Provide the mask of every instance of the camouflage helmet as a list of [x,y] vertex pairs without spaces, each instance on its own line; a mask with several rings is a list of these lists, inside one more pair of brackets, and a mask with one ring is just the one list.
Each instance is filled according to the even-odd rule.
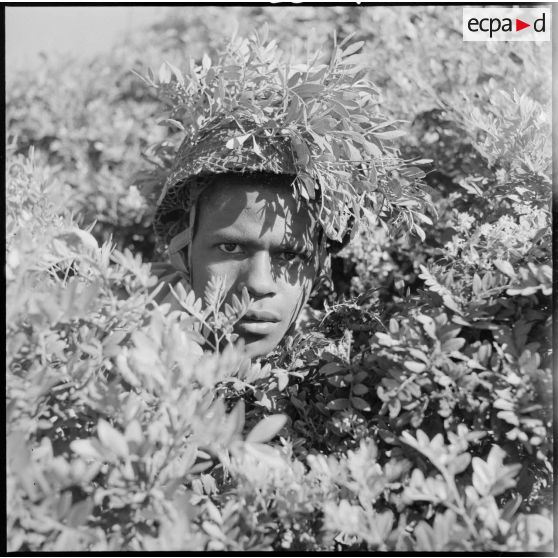
[[366,76],[366,70],[355,61],[355,53],[361,45],[336,45],[328,63],[317,63],[318,56],[305,64],[293,65],[282,60],[275,42],[263,43],[256,35],[250,39],[234,39],[214,63],[205,55],[200,67],[191,63],[185,73],[167,62],[160,68],[158,82],[148,78],[167,107],[166,122],[184,134],[179,145],[146,183],[156,199],[154,228],[158,244],[185,273],[188,266],[178,257],[191,242],[197,197],[219,174],[255,172],[292,176],[293,195],[303,197],[315,210],[329,251],[339,249],[360,226],[374,227],[388,212],[397,199],[403,197],[402,211],[413,201],[421,200],[414,183],[396,183],[389,170],[402,166],[396,149],[389,144],[398,133],[389,119],[380,112],[380,94]]

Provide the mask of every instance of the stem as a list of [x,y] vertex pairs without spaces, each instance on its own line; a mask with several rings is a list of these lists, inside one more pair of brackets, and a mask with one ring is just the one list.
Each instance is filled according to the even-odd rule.
[[477,541],[480,537],[480,535],[471,519],[468,515],[463,501],[456,486],[454,478],[447,470],[447,469],[429,454],[423,451],[416,446],[412,446],[429,460],[440,473],[453,494],[454,499],[457,505],[455,507],[449,503],[443,503],[447,508],[452,509],[464,520],[469,530]]
[[217,353],[219,352],[219,339],[218,334],[216,330],[213,330],[214,338],[215,342],[215,346],[214,348]]
[[[446,469],[433,463],[442,475],[447,484],[451,488],[455,500],[457,504],[457,509],[455,511],[463,518],[471,533],[475,536],[477,541],[480,536],[474,524],[468,515],[463,501],[456,486],[453,476],[448,473]],[[445,505],[449,507],[448,504]]]

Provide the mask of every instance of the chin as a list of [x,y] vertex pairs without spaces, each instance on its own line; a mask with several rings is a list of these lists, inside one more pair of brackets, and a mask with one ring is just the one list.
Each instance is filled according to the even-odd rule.
[[265,357],[275,349],[279,342],[274,342],[273,340],[264,338],[255,338],[251,336],[243,336],[240,338],[244,340],[244,349],[246,354],[251,358],[261,357]]

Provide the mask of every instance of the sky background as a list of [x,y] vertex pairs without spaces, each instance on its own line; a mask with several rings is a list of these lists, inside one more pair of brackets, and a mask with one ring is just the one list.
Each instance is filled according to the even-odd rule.
[[40,62],[39,52],[44,52],[48,54],[63,54],[72,53],[79,56],[87,56],[108,50],[120,39],[133,30],[160,18],[168,7],[146,6],[135,6],[127,7],[121,6],[91,7],[85,6],[63,7],[25,7],[13,6],[5,8],[6,71],[8,75],[14,70],[22,66],[32,67]]

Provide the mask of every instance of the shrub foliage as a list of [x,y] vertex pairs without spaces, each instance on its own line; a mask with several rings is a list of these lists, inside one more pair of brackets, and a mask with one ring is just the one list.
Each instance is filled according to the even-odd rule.
[[[552,551],[552,434],[550,202],[551,182],[549,45],[542,43],[461,43],[460,8],[395,7],[191,8],[178,10],[107,57],[97,57],[90,66],[71,60],[48,61],[35,73],[20,71],[7,84],[8,139],[6,213],[7,347],[7,457],[8,547],[10,551],[193,550]],[[250,303],[245,296],[224,307],[219,283],[210,284],[202,301],[178,288],[182,313],[154,302],[158,286],[149,262],[154,256],[150,207],[130,179],[141,164],[140,152],[171,135],[154,117],[155,98],[128,69],[142,71],[166,58],[179,68],[188,54],[213,53],[220,36],[213,31],[235,15],[242,31],[267,21],[270,35],[290,41],[296,54],[304,48],[297,37],[306,37],[311,49],[336,35],[366,41],[362,51],[394,122],[404,120],[405,135],[396,139],[404,164],[392,171],[392,189],[424,176],[432,211],[414,213],[415,234],[407,235],[385,226],[359,238],[333,261],[333,278],[313,298],[306,329],[289,338],[267,359],[251,362],[232,344],[220,351],[218,339],[232,339],[232,326]],[[307,34],[308,21],[316,22],[312,37]]]

